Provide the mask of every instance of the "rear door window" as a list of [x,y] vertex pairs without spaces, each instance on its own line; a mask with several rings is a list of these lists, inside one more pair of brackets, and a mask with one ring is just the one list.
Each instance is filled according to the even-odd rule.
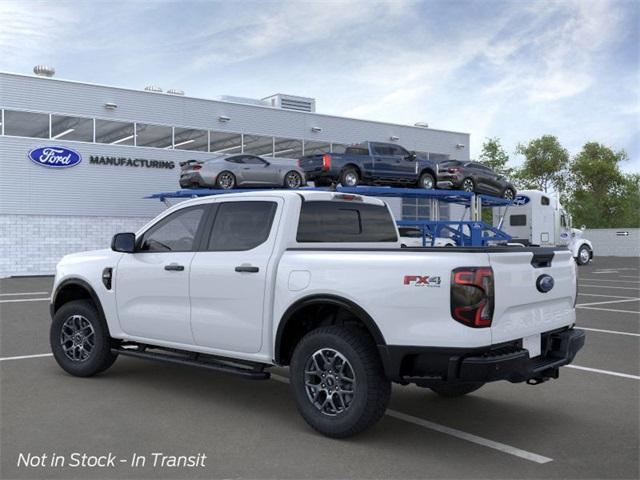
[[385,206],[358,203],[354,202],[326,201],[308,201],[302,203],[297,235],[297,241],[302,243],[319,242],[397,242],[397,237],[394,220]]
[[267,241],[270,232],[277,206],[276,202],[262,201],[240,201],[238,202],[228,202],[220,203],[213,224],[207,247],[207,251],[244,251],[252,249]]
[[348,147],[345,152],[345,155],[368,156],[369,154],[368,149],[363,147]]

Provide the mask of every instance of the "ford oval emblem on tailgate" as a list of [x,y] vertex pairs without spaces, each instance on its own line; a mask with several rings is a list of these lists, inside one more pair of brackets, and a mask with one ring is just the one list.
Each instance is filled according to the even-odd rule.
[[554,279],[550,275],[544,274],[539,276],[536,282],[536,286],[538,290],[543,293],[549,292],[554,286]]
[[81,155],[75,151],[67,148],[55,146],[57,147],[42,147],[31,150],[28,155],[31,161],[39,165],[52,168],[67,168],[72,167],[80,163],[82,159]]

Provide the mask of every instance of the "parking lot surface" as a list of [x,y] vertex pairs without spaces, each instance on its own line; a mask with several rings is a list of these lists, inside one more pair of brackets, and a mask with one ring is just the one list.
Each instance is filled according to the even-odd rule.
[[[331,440],[314,433],[297,413],[286,382],[287,370],[278,368],[270,381],[256,382],[192,368],[121,358],[103,375],[85,379],[72,377],[60,369],[50,355],[48,299],[52,277],[0,279],[0,478],[585,478],[639,478],[640,323],[640,275],[638,258],[602,257],[579,270],[578,326],[587,330],[587,342],[571,368],[561,368],[560,379],[539,385],[492,383],[463,398],[444,399],[421,387],[395,385],[389,410],[381,422],[363,434],[347,440]],[[181,456],[205,454],[204,466],[153,466],[154,453]],[[74,452],[89,455],[116,455],[113,467],[71,467],[69,459]],[[17,466],[22,455],[35,464],[46,453],[44,466]],[[66,466],[49,466],[57,455],[67,460]],[[145,466],[135,466],[132,455],[146,458]]]

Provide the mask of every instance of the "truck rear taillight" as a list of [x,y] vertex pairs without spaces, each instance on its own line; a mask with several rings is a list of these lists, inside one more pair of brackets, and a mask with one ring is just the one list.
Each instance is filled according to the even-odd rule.
[[451,315],[457,321],[473,328],[483,328],[490,327],[492,322],[494,309],[494,280],[492,268],[488,267],[464,267],[453,270],[451,285]]
[[198,170],[202,169],[202,165],[195,165],[190,168],[192,170]]
[[328,171],[331,167],[331,162],[332,158],[330,154],[324,154],[322,158],[323,163],[322,166],[322,170]]

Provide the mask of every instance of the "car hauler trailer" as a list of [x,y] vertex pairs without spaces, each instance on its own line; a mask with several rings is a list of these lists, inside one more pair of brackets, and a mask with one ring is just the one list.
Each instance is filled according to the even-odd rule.
[[584,226],[580,229],[572,228],[572,221],[571,217],[562,206],[557,198],[537,190],[525,190],[519,192],[512,205],[507,208],[498,208],[493,210],[493,225],[508,234],[514,243],[520,243],[526,246],[565,246],[571,250],[574,257],[580,266],[590,262],[593,258],[593,247],[589,240],[582,238]]

